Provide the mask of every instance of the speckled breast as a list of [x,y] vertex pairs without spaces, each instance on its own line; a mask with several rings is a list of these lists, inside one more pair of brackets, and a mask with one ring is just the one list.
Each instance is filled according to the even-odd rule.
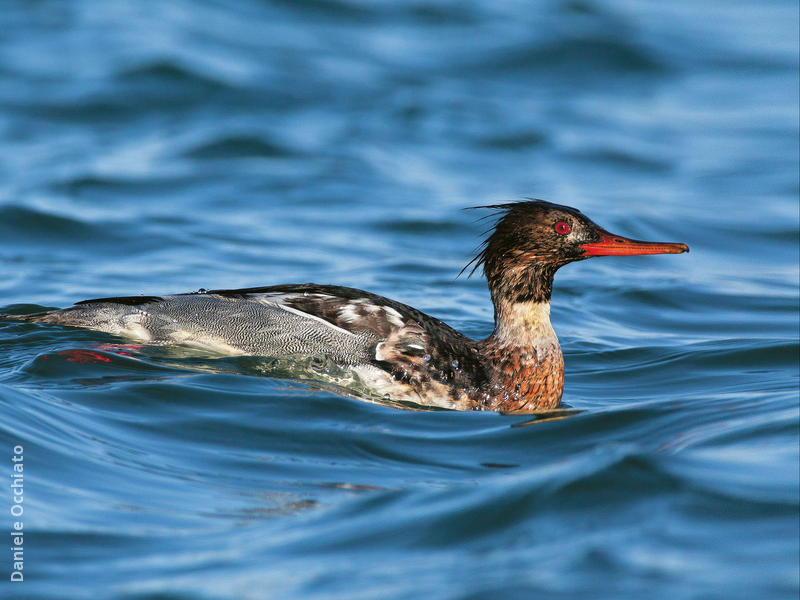
[[492,350],[493,374],[491,388],[484,394],[483,403],[485,410],[497,410],[505,412],[533,412],[554,409],[559,405],[563,391],[564,377],[564,365],[563,356],[559,346],[557,344],[541,348],[496,348]]

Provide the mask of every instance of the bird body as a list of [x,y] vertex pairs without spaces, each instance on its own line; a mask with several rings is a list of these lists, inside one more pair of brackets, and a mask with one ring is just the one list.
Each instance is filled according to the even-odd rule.
[[463,410],[498,410],[506,412],[534,412],[558,407],[563,391],[564,364],[559,342],[550,322],[550,299],[554,272],[566,263],[598,255],[674,253],[689,251],[685,244],[638,242],[607,233],[575,209],[538,200],[490,207],[500,211],[500,218],[473,264],[484,267],[495,310],[495,330],[485,340],[472,340],[437,319],[404,304],[354,288],[307,283],[165,295],[104,298],[82,301],[67,309],[3,318],[93,329],[151,344],[174,344],[222,354],[274,357],[320,357],[353,375],[370,395],[413,404]]

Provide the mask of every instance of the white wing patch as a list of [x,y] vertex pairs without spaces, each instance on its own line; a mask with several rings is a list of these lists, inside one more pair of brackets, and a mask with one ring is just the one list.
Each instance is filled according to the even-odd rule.
[[280,298],[288,297],[286,295],[264,296],[258,298],[257,301],[263,304],[272,305],[285,311],[307,319],[315,321],[336,331],[351,336],[355,336],[355,334],[337,326],[324,319],[289,306],[281,302]]
[[364,313],[371,315],[379,312],[383,313],[385,319],[392,325],[396,327],[400,327],[404,326],[404,321],[401,314],[396,310],[387,306],[375,304],[367,300],[353,300],[339,309],[339,314],[341,318],[349,323],[354,323],[364,318]]
[[382,306],[384,313],[391,324],[397,327],[404,327],[405,323],[400,313],[396,310],[390,307],[386,306]]
[[353,323],[360,319],[361,317],[356,310],[353,304],[344,305],[339,311],[339,314],[342,319],[350,323]]

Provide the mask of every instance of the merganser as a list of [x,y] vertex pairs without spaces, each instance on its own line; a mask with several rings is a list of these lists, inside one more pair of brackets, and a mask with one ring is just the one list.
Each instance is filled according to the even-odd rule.
[[478,207],[497,210],[499,218],[475,258],[465,268],[484,269],[494,307],[494,331],[485,339],[476,342],[440,321],[402,303],[354,288],[308,283],[237,289],[221,289],[169,295],[100,298],[81,301],[69,308],[30,315],[1,315],[7,319],[92,329],[153,344],[176,344],[204,348],[231,355],[322,359],[355,376],[367,394],[345,394],[410,404],[461,410],[492,410],[516,413],[547,411],[558,407],[563,392],[564,364],[561,349],[549,318],[552,285],[556,270],[568,263],[602,255],[676,254],[690,251],[686,244],[636,241],[607,232],[576,209],[539,200]]

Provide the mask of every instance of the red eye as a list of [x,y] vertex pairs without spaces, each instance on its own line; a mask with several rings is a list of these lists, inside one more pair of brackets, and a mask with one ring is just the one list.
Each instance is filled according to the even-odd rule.
[[566,222],[557,222],[554,227],[555,230],[558,234],[563,235],[570,233],[572,227]]

